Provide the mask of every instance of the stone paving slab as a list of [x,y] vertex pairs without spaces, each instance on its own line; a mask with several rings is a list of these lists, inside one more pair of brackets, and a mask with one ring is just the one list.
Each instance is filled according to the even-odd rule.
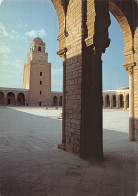
[[71,154],[58,149],[57,146],[61,141],[61,131],[62,121],[60,120],[48,118],[50,116],[58,116],[61,111],[51,110],[46,111],[45,108],[13,107],[0,107],[0,186],[0,195],[3,196],[137,196],[138,190],[138,143],[128,141],[128,112],[124,111],[116,111],[104,110],[103,116],[104,122],[103,126],[104,128],[104,160],[101,162],[89,162],[81,159]]

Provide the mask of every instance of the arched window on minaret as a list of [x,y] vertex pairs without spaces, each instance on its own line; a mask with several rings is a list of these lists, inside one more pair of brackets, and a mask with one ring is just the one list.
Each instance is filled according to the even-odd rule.
[[38,50],[39,51],[41,52],[41,47],[39,45]]

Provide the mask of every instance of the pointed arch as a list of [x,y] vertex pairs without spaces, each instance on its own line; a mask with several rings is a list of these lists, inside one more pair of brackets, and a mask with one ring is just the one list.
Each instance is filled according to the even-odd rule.
[[126,56],[128,53],[133,52],[133,40],[132,33],[130,27],[130,26],[127,19],[125,15],[122,11],[114,2],[110,1],[109,2],[109,10],[114,16],[117,20],[122,30],[123,34],[125,47],[124,48],[124,55]]
[[65,35],[65,28],[66,30],[65,24],[66,26],[65,22],[66,6],[66,2],[63,0],[51,0],[56,10],[58,18],[59,24],[59,32],[58,36],[59,46],[59,50],[63,49],[65,46],[65,39],[64,41]]

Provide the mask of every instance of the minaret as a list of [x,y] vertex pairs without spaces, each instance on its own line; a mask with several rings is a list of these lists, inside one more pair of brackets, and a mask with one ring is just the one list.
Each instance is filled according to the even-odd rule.
[[48,63],[48,55],[45,51],[45,44],[41,38],[38,37],[34,39],[30,46],[30,51],[28,55],[27,63],[24,66],[24,67],[23,88],[28,89],[29,89],[29,97],[28,104],[31,105],[37,105],[41,106],[50,105],[51,99],[51,65],[52,64]]

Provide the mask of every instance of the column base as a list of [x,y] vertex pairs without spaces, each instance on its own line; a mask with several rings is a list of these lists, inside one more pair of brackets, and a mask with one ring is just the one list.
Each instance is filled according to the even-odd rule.
[[65,145],[62,143],[63,144],[58,144],[58,148],[64,151],[66,151]]
[[138,140],[134,138],[129,138],[129,142],[130,141],[136,142]]

